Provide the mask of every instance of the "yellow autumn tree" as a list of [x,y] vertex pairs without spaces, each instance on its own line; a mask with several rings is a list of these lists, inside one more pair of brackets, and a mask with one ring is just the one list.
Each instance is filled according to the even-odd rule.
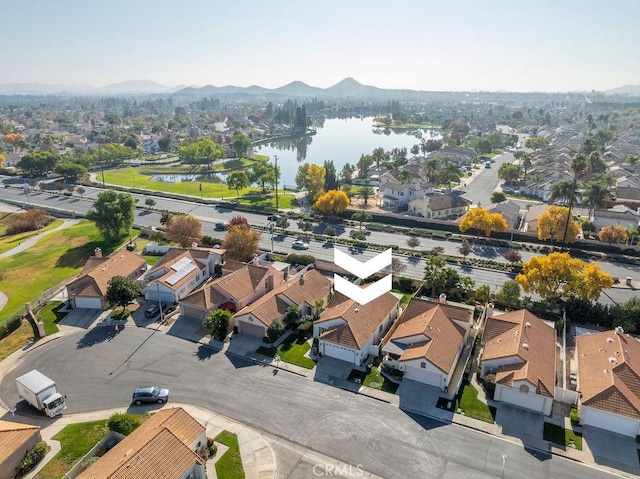
[[507,226],[506,221],[500,213],[490,213],[486,210],[478,207],[469,210],[462,219],[459,225],[460,232],[465,232],[471,229],[475,229],[479,237],[481,230],[486,236],[490,236],[492,232],[502,232],[506,230]]
[[0,153],[0,169],[4,167],[4,164],[6,160],[4,155]]
[[569,208],[551,205],[547,208],[545,212],[540,215],[538,219],[538,239],[543,240],[558,241],[566,243],[574,243],[580,231],[580,224],[571,218],[567,227],[567,221],[569,213]]
[[318,198],[315,205],[320,211],[326,214],[330,214],[331,213],[336,214],[343,213],[349,205],[350,201],[347,195],[342,190],[331,190]]
[[613,278],[602,270],[598,265],[588,263],[572,257],[567,253],[554,252],[548,255],[535,257],[523,264],[523,272],[516,277],[516,281],[521,285],[524,291],[536,293],[548,300],[558,300],[562,298],[577,298],[596,301],[600,296],[602,289],[610,288],[613,284]]
[[25,135],[16,133],[10,133],[5,135],[3,139],[4,139],[5,142],[14,146],[21,141],[25,140],[26,139]]
[[307,169],[306,178],[306,182],[309,200],[313,203],[317,201],[319,197],[323,195],[324,193],[326,170],[325,168],[312,163]]
[[627,231],[623,226],[619,225],[609,225],[609,226],[602,227],[598,233],[598,239],[603,242],[612,243],[618,243],[623,244],[628,241],[628,235]]

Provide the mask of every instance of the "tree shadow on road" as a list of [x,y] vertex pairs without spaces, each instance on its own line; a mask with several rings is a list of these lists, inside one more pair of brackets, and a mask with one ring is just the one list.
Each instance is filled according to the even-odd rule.
[[501,255],[494,246],[474,245],[472,250],[475,255],[480,256],[486,258],[495,258]]
[[[115,337],[116,333],[114,328],[110,327],[96,327],[85,334],[77,343],[77,349],[87,348],[106,341],[111,341]],[[121,327],[122,330],[125,327]]]
[[200,344],[197,351],[193,354],[198,358],[198,360],[202,362],[210,358],[220,351],[216,348],[201,344]]

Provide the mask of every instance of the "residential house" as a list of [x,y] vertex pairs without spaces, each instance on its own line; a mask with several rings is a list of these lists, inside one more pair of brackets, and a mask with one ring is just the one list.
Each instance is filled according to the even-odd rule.
[[503,202],[488,205],[484,208],[490,213],[500,213],[507,223],[507,229],[516,229],[519,227],[520,213],[520,205],[510,199]]
[[153,266],[145,276],[144,296],[146,300],[159,301],[167,303],[176,303],[187,296],[193,291],[216,274],[216,268],[221,266],[224,261],[224,249],[192,248],[188,249],[170,248],[158,263]]
[[179,407],[160,410],[154,414],[135,430],[121,441],[97,461],[79,475],[77,479],[115,479],[126,478],[145,479],[168,478],[191,479],[206,479],[204,451],[207,445],[206,428],[183,409]]
[[522,227],[522,231],[527,232],[537,233],[538,227],[538,220],[539,216],[547,210],[548,205],[544,204],[530,206],[526,213],[523,223]]
[[431,152],[426,156],[425,161],[437,159],[441,165],[447,160],[459,167],[465,166],[470,167],[473,161],[477,156],[476,152],[468,148],[447,146],[439,150]]
[[295,276],[236,313],[233,318],[239,333],[246,334],[262,338],[266,336],[267,330],[275,321],[284,319],[290,306],[296,306],[300,316],[307,315],[315,315],[319,313],[319,302],[326,306],[328,304],[331,293],[332,281],[317,270],[311,269]]
[[0,479],[13,479],[16,475],[16,469],[20,464],[28,451],[32,449],[36,443],[42,440],[39,426],[23,424],[0,420]]
[[444,391],[450,386],[453,375],[469,335],[474,316],[474,307],[447,302],[443,294],[439,301],[411,298],[400,318],[386,336],[383,342],[384,364],[404,372],[404,378],[436,387]]
[[[432,191],[432,185],[420,166],[407,165],[401,170],[394,170],[383,173],[379,176],[379,192],[382,196],[382,208],[396,210],[403,208],[413,199],[419,198]],[[403,171],[410,173],[410,181],[404,181],[401,176]]]
[[635,437],[640,433],[640,341],[636,338],[624,333],[621,327],[616,330],[578,336],[577,340],[576,357],[578,361],[578,391],[580,395],[578,404],[580,421],[583,425],[591,426],[615,432],[626,436]]
[[622,204],[620,204],[608,209],[594,209],[591,219],[595,226],[597,231],[606,226],[615,225],[620,225],[627,229],[635,227],[636,229],[640,224],[640,210],[634,210]]
[[481,375],[495,374],[495,387],[494,400],[539,412],[547,415],[551,414],[555,390],[556,368],[556,333],[554,327],[524,309],[493,316],[490,306],[482,340],[483,347]]
[[313,337],[318,339],[318,350],[320,354],[349,362],[357,366],[362,365],[370,355],[377,357],[380,353],[380,342],[399,314],[399,298],[392,293],[386,293],[367,303],[362,305],[340,293],[336,293],[332,297],[327,309],[323,312],[320,318],[313,323]]
[[205,284],[185,297],[179,300],[181,314],[202,320],[211,314],[215,309],[220,308],[235,312],[252,303],[282,283],[285,279],[283,271],[270,266],[260,266],[256,264],[248,264],[233,262],[227,262],[222,268],[223,276]]
[[465,214],[472,202],[458,195],[446,194],[430,194],[409,202],[409,214],[426,218],[435,218],[439,219],[452,218],[456,218]]
[[105,299],[109,280],[116,276],[122,276],[131,279],[137,279],[146,271],[147,267],[145,259],[124,249],[118,251],[107,257],[103,257],[101,249],[96,247],[93,255],[87,261],[78,278],[69,283],[66,287],[71,306],[75,308],[100,309],[105,310],[110,306]]

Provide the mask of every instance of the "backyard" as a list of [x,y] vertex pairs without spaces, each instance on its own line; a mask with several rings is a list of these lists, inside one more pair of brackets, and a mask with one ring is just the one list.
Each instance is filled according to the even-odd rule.
[[258,348],[256,352],[273,358],[277,355],[283,361],[308,369],[313,369],[315,366],[315,362],[308,357],[304,356],[309,350],[310,346],[305,338],[291,333],[278,347],[268,347],[262,346]]

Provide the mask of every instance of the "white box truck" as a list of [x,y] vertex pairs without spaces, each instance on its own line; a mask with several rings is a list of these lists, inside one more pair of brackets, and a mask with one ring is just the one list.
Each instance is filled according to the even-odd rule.
[[58,393],[55,382],[37,370],[33,370],[28,373],[15,379],[18,391],[21,397],[34,407],[41,411],[49,417],[53,417],[61,413],[66,407],[65,397]]

